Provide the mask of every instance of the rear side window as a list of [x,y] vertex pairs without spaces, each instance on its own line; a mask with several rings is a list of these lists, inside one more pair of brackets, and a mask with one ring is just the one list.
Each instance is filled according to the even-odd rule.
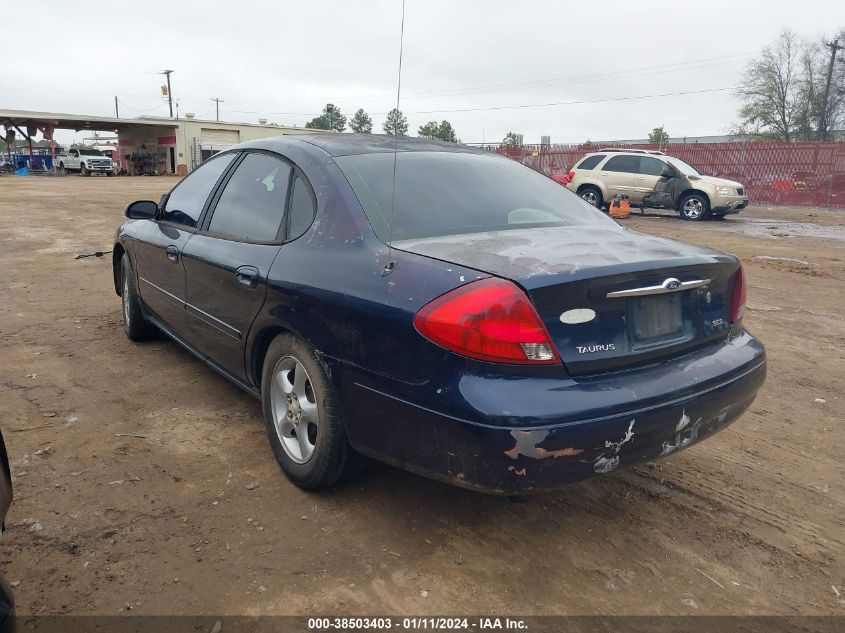
[[310,226],[313,221],[315,216],[316,206],[314,198],[311,192],[310,188],[301,175],[297,175],[294,181],[291,195],[289,212],[290,216],[289,229],[289,239],[295,239],[302,235]]
[[662,174],[663,170],[666,165],[661,161],[652,157],[642,156],[640,159],[639,173],[646,175],[659,176]]
[[639,173],[639,161],[640,157],[635,155],[618,155],[612,157],[603,168],[604,171],[635,173]]
[[287,193],[292,168],[285,162],[261,153],[251,153],[238,165],[225,187],[216,205],[208,228],[210,232],[238,240],[257,241],[273,241],[277,240],[283,217]]
[[394,195],[394,156],[393,152],[342,156],[334,158],[354,191],[378,237],[384,241],[539,227],[601,225],[615,223],[567,189],[544,175],[510,159],[490,154],[440,151],[403,151],[396,154]]
[[201,213],[212,190],[223,173],[235,157],[235,154],[225,154],[204,163],[183,179],[169,195],[161,220],[195,228]]
[[599,155],[588,156],[579,163],[576,168],[577,169],[592,170],[607,156],[599,154]]

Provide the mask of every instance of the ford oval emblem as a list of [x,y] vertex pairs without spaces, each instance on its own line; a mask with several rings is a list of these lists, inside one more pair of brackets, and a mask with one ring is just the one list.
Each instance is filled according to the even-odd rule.
[[596,316],[596,312],[594,310],[587,308],[575,308],[567,311],[561,314],[559,318],[562,323],[569,324],[579,324],[586,323],[593,320]]
[[668,278],[663,283],[663,287],[669,290],[676,290],[681,287],[681,282],[675,278]]

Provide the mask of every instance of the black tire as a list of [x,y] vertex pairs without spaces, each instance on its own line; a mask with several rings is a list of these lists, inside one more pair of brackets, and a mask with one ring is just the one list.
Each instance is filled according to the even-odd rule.
[[115,175],[113,171],[108,171],[110,172],[106,172],[108,177],[113,177]]
[[[339,401],[322,363],[305,343],[292,335],[286,334],[277,337],[268,348],[263,367],[261,392],[264,417],[269,443],[276,459],[285,475],[298,487],[308,490],[326,488],[352,476],[359,471],[363,459],[348,443]],[[277,385],[274,392],[273,383],[279,373],[293,361],[304,368],[310,395],[316,405],[316,415],[319,421],[314,432],[313,452],[303,461],[296,460],[283,445],[276,427],[275,416],[273,412],[273,398],[283,395],[283,390]],[[303,427],[298,426],[289,442],[297,439],[296,430]],[[306,425],[306,433],[311,433],[310,425]]]
[[124,330],[126,335],[130,340],[138,342],[150,339],[156,334],[156,328],[145,319],[140,303],[140,299],[128,255],[124,254],[121,260],[121,295],[123,312]]
[[84,164],[80,166],[80,175],[83,176],[90,176],[90,172],[87,169]]
[[679,213],[683,219],[693,221],[701,221],[708,217],[710,213],[710,206],[708,198],[704,195],[699,193],[692,193],[684,195],[679,204]]
[[578,191],[578,195],[589,204],[598,209],[602,209],[604,203],[601,190],[594,186],[584,186]]
[[63,162],[62,161],[59,165],[59,174],[63,176],[67,174],[67,172],[66,170]]

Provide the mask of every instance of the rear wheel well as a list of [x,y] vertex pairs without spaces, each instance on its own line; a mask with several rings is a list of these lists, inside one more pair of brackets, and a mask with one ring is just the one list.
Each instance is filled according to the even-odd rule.
[[263,367],[265,358],[270,345],[279,335],[292,333],[289,330],[280,326],[273,326],[265,329],[258,335],[253,344],[248,368],[250,377],[253,384],[261,388]]
[[125,253],[124,247],[119,242],[114,246],[112,259],[113,261],[113,272],[115,291],[118,296],[121,296],[122,291],[121,268],[122,257]]
[[708,209],[711,205],[711,201],[708,195],[704,191],[690,188],[681,192],[676,202],[676,210],[680,212],[682,200],[688,195],[693,194],[701,195],[706,199],[708,204]]
[[589,183],[587,183],[580,185],[577,189],[577,193],[580,193],[579,194],[584,190],[589,188],[594,189],[595,189],[601,193],[603,193],[602,192],[601,188],[597,185]]

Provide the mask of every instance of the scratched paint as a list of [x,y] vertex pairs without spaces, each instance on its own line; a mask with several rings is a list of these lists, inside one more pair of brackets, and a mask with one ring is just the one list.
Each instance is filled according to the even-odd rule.
[[697,418],[694,423],[690,424],[690,418],[684,409],[681,418],[676,426],[676,436],[670,441],[663,441],[662,446],[661,455],[667,455],[677,450],[684,448],[698,439],[699,435],[703,429],[708,429],[713,426],[718,426],[724,424],[731,407],[726,407],[720,411],[717,415],[705,421],[702,417]]
[[604,452],[593,462],[594,473],[605,474],[610,472],[617,468],[620,462],[619,453],[622,447],[633,439],[634,435],[634,427],[636,420],[632,419],[627,430],[624,435],[619,441],[615,442],[607,440],[605,442],[605,449],[610,449],[610,453]]
[[686,414],[686,410],[684,409],[681,417],[676,427],[676,432],[682,431],[690,422],[690,418]]
[[540,430],[516,431],[510,433],[516,442],[514,447],[504,452],[508,456],[515,460],[520,455],[536,459],[545,459],[551,457],[555,458],[575,456],[583,452],[584,449],[568,448],[552,451],[546,449],[538,446],[549,434],[550,430]]

